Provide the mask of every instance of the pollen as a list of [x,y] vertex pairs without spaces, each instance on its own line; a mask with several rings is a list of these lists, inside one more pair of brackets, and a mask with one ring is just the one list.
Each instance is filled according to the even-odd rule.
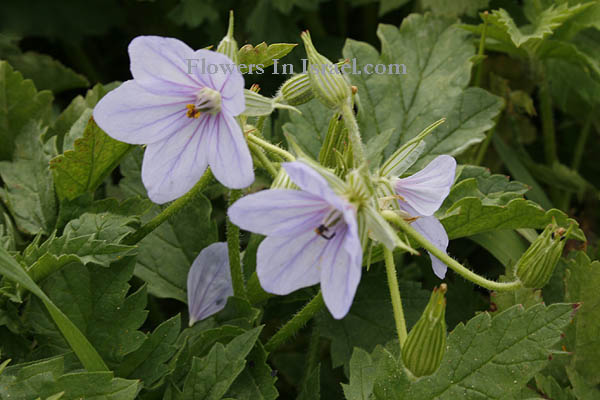
[[197,110],[194,104],[187,104],[186,106],[187,110],[186,115],[188,118],[192,118],[197,119],[201,115],[201,111]]

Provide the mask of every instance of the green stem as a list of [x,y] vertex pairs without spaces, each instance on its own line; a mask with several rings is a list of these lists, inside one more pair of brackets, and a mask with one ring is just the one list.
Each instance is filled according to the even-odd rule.
[[[484,55],[486,38],[487,32],[487,20],[488,12],[486,11],[482,14],[483,24],[482,33],[481,35],[478,52],[478,56],[481,57]],[[478,64],[475,77],[474,86],[481,87],[481,79],[483,71],[483,59],[481,59]]]
[[401,349],[408,335],[403,310],[399,288],[394,260],[392,251],[384,247],[384,256],[390,293],[392,301],[393,310],[396,328],[400,345]]
[[265,345],[265,349],[269,352],[273,352],[276,349],[288,339],[298,332],[304,325],[320,311],[324,308],[325,305],[321,291],[308,303],[278,331],[271,337]]
[[306,357],[305,370],[304,375],[302,379],[302,383],[301,387],[305,386],[313,371],[317,364],[319,358],[320,340],[320,333],[319,328],[317,324],[313,323],[312,326],[312,330]]
[[517,280],[512,282],[498,282],[489,280],[471,271],[449,256],[430,242],[418,232],[406,221],[393,211],[385,210],[381,212],[385,219],[393,223],[399,227],[422,247],[443,262],[449,267],[464,278],[478,285],[490,290],[499,291],[510,291],[515,290],[521,287],[521,282]]
[[252,142],[248,142],[248,145],[251,152],[258,160],[271,176],[272,176],[274,180],[277,176],[278,172],[271,162],[263,152],[261,148]]
[[575,150],[572,163],[572,170],[578,171],[581,165],[581,163],[585,149],[586,143],[590,133],[592,126],[593,118],[593,114],[590,114],[586,120],[585,124],[578,139]]
[[[245,299],[247,296],[240,254],[240,241],[239,236],[240,232],[238,227],[227,218],[226,225],[226,233],[228,248],[229,260],[234,296]],[[241,190],[231,190],[229,196],[229,207],[242,196]]]
[[552,99],[549,86],[546,77],[542,78],[538,93],[540,104],[540,114],[542,122],[542,128],[544,140],[544,148],[546,163],[551,167],[557,159],[557,155],[554,120]]
[[344,120],[348,133],[349,138],[352,145],[352,150],[354,157],[355,165],[362,165],[366,161],[365,158],[364,151],[359,129],[351,106],[349,102],[346,102],[341,109],[342,116]]
[[262,147],[265,151],[270,152],[276,154],[280,156],[284,159],[288,161],[294,161],[295,157],[290,153],[285,150],[262,139],[254,135],[249,133],[247,136],[248,141]]
[[491,142],[494,132],[495,128],[491,128],[486,134],[486,137],[479,147],[477,155],[473,165],[475,165],[480,166],[483,161],[483,160]]
[[[586,143],[590,133],[592,125],[593,118],[593,114],[590,114],[586,120],[586,121],[578,139],[576,145],[571,166],[574,171],[578,171],[581,165],[582,160],[585,149]],[[560,209],[568,211],[571,201],[572,193],[568,192],[565,192],[561,201]]]
[[137,230],[129,235],[124,239],[123,243],[129,245],[135,245],[164,222],[187,206],[190,202],[210,184],[213,178],[212,172],[208,168],[207,170],[193,188],[184,195],[173,202],[166,208],[156,216]]

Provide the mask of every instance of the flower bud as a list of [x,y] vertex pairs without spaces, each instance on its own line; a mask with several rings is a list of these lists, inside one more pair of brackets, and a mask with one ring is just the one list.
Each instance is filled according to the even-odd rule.
[[238,64],[238,45],[236,41],[233,36],[234,22],[234,18],[233,11],[230,11],[229,24],[228,30],[226,36],[222,39],[217,48],[217,52],[221,53],[225,55],[231,59],[235,64]]
[[573,225],[570,226],[568,230],[557,226],[555,221],[546,227],[542,233],[538,236],[524,253],[518,261],[516,267],[516,274],[526,288],[536,288],[540,289],[546,285],[551,277],[560,258],[568,235]]
[[441,284],[439,288],[435,288],[425,309],[420,318],[411,330],[402,348],[402,356],[404,364],[415,376],[419,377],[433,374],[436,371],[440,364],[446,349],[446,332],[445,313],[446,303],[445,294],[447,290],[446,284]]
[[314,95],[310,85],[310,79],[308,74],[304,73],[294,75],[283,83],[278,93],[277,98],[280,98],[288,104],[294,106],[300,105],[306,103],[312,99]]
[[350,86],[344,78],[338,67],[325,57],[318,53],[312,43],[309,32],[305,31],[301,35],[306,50],[309,63],[308,74],[311,86],[315,96],[325,105],[332,109],[338,109],[350,99],[352,94]]

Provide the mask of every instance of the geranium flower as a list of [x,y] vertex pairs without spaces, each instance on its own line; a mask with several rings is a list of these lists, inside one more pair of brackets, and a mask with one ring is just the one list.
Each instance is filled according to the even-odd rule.
[[333,316],[338,319],[346,315],[351,305],[361,276],[362,250],[358,232],[355,208],[346,200],[334,193],[325,179],[314,170],[302,162],[282,163],[290,179],[302,190],[271,189],[246,196],[234,203],[228,210],[229,219],[241,228],[267,236],[259,246],[257,254],[257,274],[263,288],[272,294],[284,295],[300,288],[311,286],[320,282],[325,303]]
[[[446,252],[449,240],[443,225],[433,215],[440,207],[447,196],[454,181],[456,166],[456,162],[452,156],[443,155],[437,157],[424,168],[410,177],[393,180],[394,189],[399,198],[398,202],[401,209],[417,218],[410,224],[420,233],[438,248]],[[434,273],[440,278],[444,278],[448,267],[441,261],[430,253]]]
[[188,306],[190,317],[189,325],[191,326],[196,322],[204,319],[214,314],[223,309],[228,298],[233,295],[233,290],[229,262],[227,243],[219,242],[210,245],[203,249],[194,261],[188,273],[187,286]]
[[147,145],[142,166],[142,179],[152,201],[161,204],[175,199],[188,192],[200,178],[209,164],[216,179],[228,188],[242,188],[251,184],[254,179],[251,155],[240,127],[234,118],[245,110],[243,77],[229,58],[222,54],[207,50],[193,50],[178,39],[151,36],[139,36],[129,44],[130,68],[134,79],[125,82],[118,88],[108,93],[94,108],[94,118],[98,125],[112,137],[126,143]]

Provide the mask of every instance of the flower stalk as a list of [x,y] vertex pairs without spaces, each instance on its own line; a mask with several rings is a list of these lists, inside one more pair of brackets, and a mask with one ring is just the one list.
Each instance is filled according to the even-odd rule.
[[[241,261],[240,251],[239,228],[227,218],[226,227],[226,233],[230,267],[233,290],[234,296],[245,299],[247,297],[245,283]],[[231,190],[229,196],[229,205],[233,204],[233,203],[243,196],[241,190]]]
[[382,214],[386,220],[396,225],[421,246],[444,263],[453,270],[464,278],[476,284],[489,290],[500,291],[513,291],[523,286],[519,280],[511,282],[497,282],[484,278],[465,267],[449,256],[443,251],[439,249],[418,232],[407,222],[396,213],[385,209]]
[[266,151],[277,155],[288,161],[295,161],[295,157],[292,154],[278,146],[272,144],[267,141],[260,138],[248,132],[247,137],[248,141],[257,145],[261,147]]
[[265,349],[270,353],[274,351],[288,339],[294,335],[311,319],[319,312],[323,309],[325,305],[321,291],[293,317],[269,339],[265,345]]
[[341,113],[345,123],[348,133],[349,138],[352,145],[352,150],[355,162],[355,165],[362,165],[366,161],[365,158],[363,145],[358,125],[351,106],[349,102],[346,102],[341,108]]
[[213,181],[213,175],[210,169],[207,169],[206,171],[197,183],[186,194],[174,201],[156,216],[137,230],[129,235],[124,239],[123,243],[129,245],[135,245],[152,232],[163,223],[183,209],[200,193]]
[[402,348],[407,338],[407,330],[401,299],[397,277],[395,265],[393,256],[393,252],[386,247],[384,247],[384,257],[391,299],[393,308],[394,318],[400,346]]

